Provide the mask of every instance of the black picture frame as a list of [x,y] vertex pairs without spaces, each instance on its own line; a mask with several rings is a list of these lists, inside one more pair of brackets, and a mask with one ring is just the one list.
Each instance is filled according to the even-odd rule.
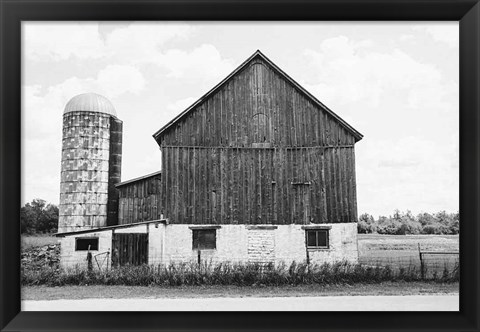
[[[0,214],[1,253],[0,326],[3,331],[42,330],[46,331],[79,330],[222,330],[386,330],[479,331],[479,226],[479,140],[480,78],[479,74],[480,54],[480,5],[477,0],[260,0],[196,0],[138,0],[101,1],[83,0],[0,0],[1,21],[0,158]],[[182,312],[20,312],[20,226],[19,222],[21,159],[20,147],[21,95],[21,22],[26,20],[48,21],[89,20],[100,21],[165,20],[354,20],[436,21],[451,20],[460,22],[460,213],[462,222],[460,236],[461,269],[460,292],[460,312],[286,312],[282,313],[266,312]]]

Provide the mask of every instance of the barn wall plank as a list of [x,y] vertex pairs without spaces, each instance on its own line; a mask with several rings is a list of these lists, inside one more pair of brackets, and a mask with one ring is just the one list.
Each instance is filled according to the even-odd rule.
[[[272,148],[223,148],[171,147],[164,149],[164,158],[172,161],[165,164],[164,174],[170,174],[170,180],[160,182],[169,204],[162,207],[171,223],[216,224],[232,224],[236,223],[255,224],[293,224],[337,222],[348,222],[355,221],[356,211],[354,179],[354,168],[351,162],[353,147],[331,148],[318,147],[314,148],[299,147],[286,149]],[[188,188],[179,191],[173,188]],[[195,156],[191,162],[189,156]]]
[[159,219],[158,209],[161,211],[162,207],[161,203],[162,199],[161,187],[158,185],[161,180],[161,173],[150,177],[138,180],[134,182],[123,185],[119,187],[119,213],[118,224],[127,224],[144,221]]

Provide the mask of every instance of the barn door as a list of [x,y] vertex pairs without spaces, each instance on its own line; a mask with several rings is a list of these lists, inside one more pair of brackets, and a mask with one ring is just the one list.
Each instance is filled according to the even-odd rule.
[[148,264],[148,234],[130,233],[114,233],[112,239],[112,266],[137,265]]

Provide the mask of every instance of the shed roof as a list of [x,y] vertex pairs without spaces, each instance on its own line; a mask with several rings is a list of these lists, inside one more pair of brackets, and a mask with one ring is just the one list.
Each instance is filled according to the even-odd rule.
[[120,187],[129,184],[145,179],[161,174],[161,171],[158,171],[156,172],[142,176],[125,181],[115,184],[115,187]]
[[189,107],[174,118],[164,126],[152,135],[156,141],[167,130],[178,121],[194,109],[198,105],[204,101],[217,91],[233,77],[243,69],[251,62],[256,59],[259,58],[266,62],[275,71],[287,81],[291,84],[315,104],[326,111],[330,115],[333,117],[355,137],[355,141],[360,141],[363,137],[363,135],[355,129],[344,120],[326,106],[278,67],[259,50],[258,50],[246,60],[223,80],[204,95]]
[[168,224],[168,219],[157,219],[159,220],[155,220],[139,222],[135,223],[118,225],[107,226],[89,229],[85,229],[77,231],[65,232],[64,232],[53,234],[57,237],[63,237],[73,235],[77,235],[81,234],[92,233],[101,231],[112,230],[123,228],[133,227],[146,224],[155,223],[161,223]]

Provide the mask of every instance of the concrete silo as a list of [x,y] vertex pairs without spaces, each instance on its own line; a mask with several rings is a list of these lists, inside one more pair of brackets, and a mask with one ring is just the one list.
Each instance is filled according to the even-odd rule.
[[122,138],[122,121],[116,117],[116,112],[111,102],[103,96],[93,93],[88,93],[75,96],[66,105],[63,116],[63,126],[61,176],[58,233],[82,230],[118,224],[118,192],[114,185],[120,181],[121,173]]

